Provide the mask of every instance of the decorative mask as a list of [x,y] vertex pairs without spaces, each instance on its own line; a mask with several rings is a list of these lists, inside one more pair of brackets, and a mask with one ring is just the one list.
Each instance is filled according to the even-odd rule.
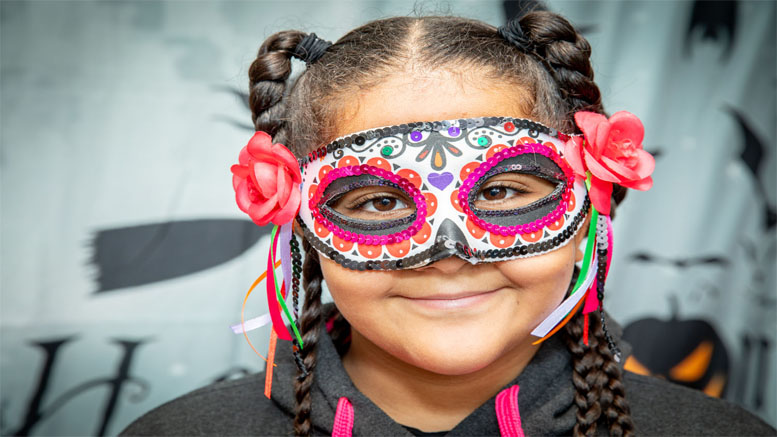
[[369,130],[342,137],[301,160],[303,197],[298,218],[306,237],[319,253],[350,269],[363,270],[387,270],[416,268],[450,256],[458,256],[472,263],[500,261],[543,254],[566,244],[583,224],[588,205],[584,180],[576,176],[563,157],[567,136],[530,120],[501,117],[413,123]]

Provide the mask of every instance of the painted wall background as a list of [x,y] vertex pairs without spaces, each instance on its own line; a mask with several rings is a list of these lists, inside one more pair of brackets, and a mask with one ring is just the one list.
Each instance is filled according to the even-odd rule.
[[[0,369],[0,433],[4,435],[112,435],[152,407],[209,382],[260,370],[263,364],[228,326],[237,321],[244,292],[265,264],[268,230],[252,226],[235,207],[228,169],[251,134],[250,115],[240,94],[246,91],[246,72],[260,43],[276,30],[299,29],[333,40],[368,19],[416,13],[455,13],[499,24],[520,5],[502,1],[448,2],[356,1],[352,2],[12,1],[0,1]],[[617,213],[613,271],[604,306],[620,320],[636,347],[634,365],[713,392],[745,406],[774,425],[777,421],[777,269],[774,207],[777,202],[775,33],[777,8],[775,2],[548,2],[580,27],[593,45],[596,76],[609,111],[626,109],[640,116],[646,125],[646,148],[658,154],[654,190],[633,194]],[[267,329],[250,334],[259,351],[266,348]],[[249,316],[263,314],[267,307],[258,297],[250,303]]]

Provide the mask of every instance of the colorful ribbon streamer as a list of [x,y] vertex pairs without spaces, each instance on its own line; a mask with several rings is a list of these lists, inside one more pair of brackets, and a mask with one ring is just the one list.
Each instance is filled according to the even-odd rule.
[[291,341],[291,336],[282,320],[278,306],[280,306],[290,323],[300,347],[304,346],[301,337],[285,302],[285,284],[280,285],[274,268],[271,268],[275,262],[277,253],[277,243],[279,236],[279,227],[275,224],[271,236],[271,244],[270,253],[268,257],[268,270],[275,288],[275,294],[272,293],[272,288],[270,284],[270,278],[268,278],[267,287],[268,305],[274,328],[280,339]]
[[533,330],[531,334],[541,338],[532,343],[535,345],[541,343],[551,336],[567,323],[577,311],[585,300],[582,298],[589,296],[593,293],[595,298],[596,293],[593,288],[596,276],[597,257],[595,248],[596,234],[596,225],[599,215],[595,208],[592,208],[592,213],[589,225],[585,252],[580,273],[570,295],[538,326]]
[[[253,351],[261,358],[265,361],[269,361],[264,356],[257,351],[251,342],[247,334],[245,316],[245,309],[247,301],[252,292],[257,285],[263,280],[264,280],[267,274],[267,270],[256,279],[247,292],[244,298],[241,308],[241,320],[240,327],[242,328],[242,332],[247,342]],[[280,266],[276,263],[276,267]]]

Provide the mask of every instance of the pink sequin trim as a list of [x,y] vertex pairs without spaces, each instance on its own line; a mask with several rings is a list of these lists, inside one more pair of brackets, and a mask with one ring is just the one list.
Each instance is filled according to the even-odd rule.
[[[545,145],[535,143],[519,145],[504,149],[494,155],[475,169],[465,180],[459,190],[458,198],[459,204],[472,222],[493,234],[505,236],[535,232],[554,222],[563,215],[567,208],[574,182],[574,174],[570,166],[555,152]],[[474,214],[469,207],[468,198],[471,189],[476,182],[493,167],[503,160],[527,153],[537,153],[547,157],[556,163],[563,170],[567,183],[561,201],[557,208],[546,216],[535,221],[521,225],[509,226],[502,226],[487,222]]]
[[[426,219],[427,207],[425,198],[419,189],[408,180],[381,168],[364,164],[357,166],[346,166],[334,169],[328,172],[317,188],[309,203],[309,208],[314,220],[344,240],[371,245],[388,244],[390,238],[396,243],[409,239],[421,229]],[[396,184],[412,198],[416,204],[416,220],[405,230],[392,234],[382,236],[358,234],[343,230],[328,220],[320,213],[319,204],[321,197],[330,183],[336,179],[343,177],[363,175],[367,174],[379,177],[392,182]]]

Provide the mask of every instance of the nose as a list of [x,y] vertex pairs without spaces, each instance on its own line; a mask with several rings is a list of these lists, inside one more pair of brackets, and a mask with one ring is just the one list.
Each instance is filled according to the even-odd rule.
[[466,238],[459,227],[449,218],[445,218],[435,236],[435,241],[440,242],[444,241],[447,243],[437,251],[431,258],[433,262],[426,266],[420,268],[420,270],[435,269],[445,274],[451,274],[456,272],[468,263],[457,255],[454,244],[456,242],[466,243]]
[[434,269],[439,271],[444,274],[453,274],[457,272],[469,263],[462,259],[457,256],[451,256],[432,263],[417,270],[425,270]]

